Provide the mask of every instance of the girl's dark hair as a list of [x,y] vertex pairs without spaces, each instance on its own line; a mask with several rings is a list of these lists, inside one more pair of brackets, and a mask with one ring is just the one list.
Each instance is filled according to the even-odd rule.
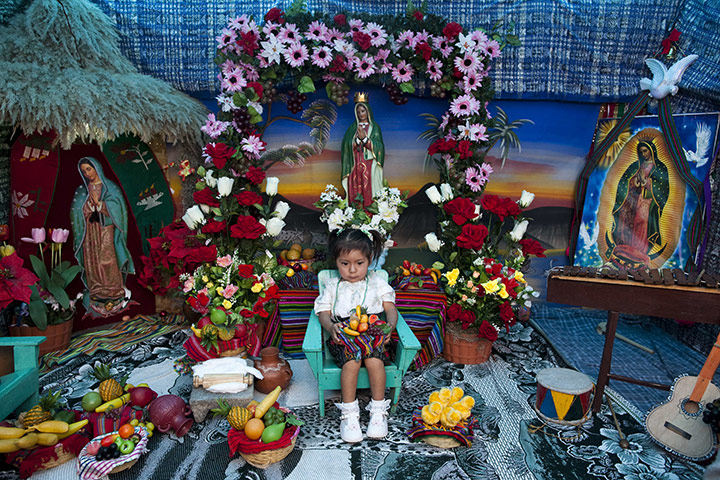
[[361,251],[371,262],[376,259],[381,255],[383,248],[383,240],[381,235],[376,230],[369,230],[372,239],[362,230],[351,228],[341,231],[339,234],[331,233],[329,243],[329,252],[331,264],[335,264],[336,260],[341,254],[355,250]]

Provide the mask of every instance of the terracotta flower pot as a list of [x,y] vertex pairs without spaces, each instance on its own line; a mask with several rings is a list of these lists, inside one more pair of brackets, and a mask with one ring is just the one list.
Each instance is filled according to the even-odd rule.
[[56,325],[49,325],[44,331],[35,327],[25,326],[9,326],[10,336],[44,336],[47,338],[39,347],[39,355],[42,356],[50,352],[67,349],[70,342],[73,326],[73,319]]
[[479,364],[487,361],[492,351],[493,342],[485,338],[477,338],[478,329],[474,328],[463,330],[459,322],[447,322],[445,325],[443,357],[448,361],[460,364]]

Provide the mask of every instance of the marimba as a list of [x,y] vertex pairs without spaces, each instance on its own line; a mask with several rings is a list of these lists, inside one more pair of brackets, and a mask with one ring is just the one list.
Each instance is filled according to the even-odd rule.
[[720,325],[720,276],[703,272],[687,273],[677,269],[655,270],[616,270],[600,268],[565,266],[553,268],[549,273],[547,284],[547,301],[599,309],[608,311],[607,331],[593,405],[593,412],[599,411],[606,383],[611,379],[668,390],[668,386],[610,373],[614,340],[619,313],[646,315]]

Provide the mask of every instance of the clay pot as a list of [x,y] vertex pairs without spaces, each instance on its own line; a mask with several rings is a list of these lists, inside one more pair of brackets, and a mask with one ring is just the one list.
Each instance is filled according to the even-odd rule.
[[477,338],[477,328],[472,328],[464,331],[459,324],[461,322],[448,322],[445,326],[443,356],[447,361],[460,364],[478,364],[483,363],[488,360],[492,350],[493,342],[485,338]]
[[261,359],[255,361],[255,367],[262,373],[264,378],[262,380],[256,379],[254,385],[256,391],[267,394],[279,385],[284,391],[289,386],[293,373],[289,364],[283,359],[279,357],[279,349],[276,347],[265,347],[260,352]]
[[182,398],[175,395],[163,395],[153,400],[148,409],[151,421],[154,423],[158,431],[165,433],[170,429],[174,430],[176,436],[181,437],[185,435],[192,426],[194,422],[191,409]]

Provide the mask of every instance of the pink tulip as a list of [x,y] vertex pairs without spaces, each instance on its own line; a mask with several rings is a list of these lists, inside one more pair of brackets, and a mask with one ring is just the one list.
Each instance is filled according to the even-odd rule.
[[57,228],[52,231],[51,238],[53,242],[58,243],[65,243],[67,240],[69,236],[69,230],[67,229]]
[[22,237],[21,240],[29,243],[40,244],[44,242],[46,238],[46,234],[45,229],[41,227],[42,228],[31,228],[31,238],[27,237]]

